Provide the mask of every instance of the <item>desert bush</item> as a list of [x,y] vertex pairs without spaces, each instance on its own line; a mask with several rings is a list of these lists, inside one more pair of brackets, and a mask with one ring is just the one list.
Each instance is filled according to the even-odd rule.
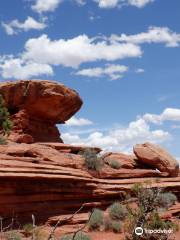
[[121,168],[121,164],[116,160],[110,160],[109,163],[110,167],[114,169],[120,169]]
[[151,214],[149,222],[146,224],[146,228],[153,229],[169,229],[173,228],[173,223],[170,221],[166,221],[162,220],[157,211],[153,211],[155,212],[151,212],[153,213]]
[[49,233],[42,228],[44,227],[36,227],[34,231],[35,240],[41,240],[48,239],[49,235]]
[[14,230],[8,232],[4,235],[6,236],[6,240],[21,240],[22,239],[20,233]]
[[133,209],[128,206],[127,208],[128,210],[129,223],[127,220],[126,225],[126,230],[128,230],[127,239],[134,240],[138,239],[143,240],[147,240],[154,239],[152,240],[160,239],[165,240],[169,239],[169,235],[164,233],[160,235],[158,234],[154,234],[144,233],[143,235],[139,236],[136,235],[134,229],[135,231],[136,227],[140,227],[148,229],[170,229],[174,228],[174,223],[161,219],[158,212],[162,204],[170,206],[169,205],[169,203],[174,203],[175,199],[173,194],[167,195],[166,193],[162,193],[162,189],[155,187],[154,188],[150,186],[143,187],[143,185],[137,184],[135,184],[132,189],[136,198],[137,202],[137,208]]
[[33,225],[30,223],[28,223],[24,225],[23,228],[23,229],[25,233],[25,235],[31,235],[33,229]]
[[102,211],[99,209],[97,209],[95,208],[92,213],[90,217],[88,225],[90,230],[95,230],[99,229],[102,224],[103,226],[104,214],[103,216],[103,211]]
[[67,234],[61,237],[60,240],[72,240],[72,239],[74,240],[87,240],[91,240],[90,236],[89,236],[82,232],[78,232],[75,237],[75,238],[73,239],[73,238],[73,234]]
[[103,161],[101,157],[97,156],[96,151],[92,149],[88,148],[87,148],[84,150],[79,152],[80,155],[82,155],[85,161],[85,166],[89,169],[99,171],[103,166]]
[[[1,130],[3,135],[6,136],[4,135],[9,135],[10,131],[12,127],[12,123],[9,118],[9,113],[6,107],[5,108],[5,104],[2,96],[0,94],[0,130]],[[4,138],[0,137],[0,144],[5,144],[5,142]]]
[[111,222],[113,232],[118,233],[122,232],[121,231],[121,225],[119,221],[112,221],[112,224]]
[[157,201],[159,205],[160,206],[166,208],[168,208],[175,204],[176,200],[177,202],[177,197],[172,193],[168,192],[163,193],[159,194]]
[[120,221],[113,220],[109,218],[104,221],[104,225],[105,231],[113,231],[115,233],[120,233],[122,228],[121,229],[121,225]]
[[6,139],[5,139],[1,137],[0,138],[0,145],[6,145],[7,144]]
[[109,214],[112,219],[116,219],[121,220],[125,218],[127,214],[127,210],[126,207],[125,207],[121,204],[118,202],[113,203],[111,206],[110,206],[108,210],[109,212]]

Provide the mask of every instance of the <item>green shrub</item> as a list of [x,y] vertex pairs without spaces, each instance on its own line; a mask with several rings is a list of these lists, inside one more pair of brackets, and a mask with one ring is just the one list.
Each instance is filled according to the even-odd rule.
[[162,219],[161,218],[158,213],[159,212],[155,211],[151,214],[150,219],[150,221],[148,223],[146,227],[150,229],[169,229],[173,228],[173,224],[174,225],[171,221],[165,221]]
[[30,235],[31,234],[33,229],[33,225],[30,223],[26,224],[23,226],[23,229],[25,233],[25,235]]
[[121,168],[121,164],[116,160],[110,160],[109,163],[110,167],[114,169],[120,169]]
[[98,157],[95,150],[88,148],[86,148],[86,149],[78,153],[81,154],[84,158],[85,162],[85,166],[89,169],[99,171],[103,166],[103,161],[101,157]]
[[109,210],[110,217],[113,219],[116,219],[121,220],[125,218],[127,214],[127,210],[124,206],[117,202],[114,203],[110,206],[108,210]]
[[112,221],[112,228],[113,232],[118,233],[122,232],[121,231],[121,225],[119,221]]
[[5,139],[1,137],[0,138],[0,145],[6,145],[7,144],[6,139]]
[[[9,135],[10,131],[12,127],[12,123],[9,118],[9,113],[6,107],[5,108],[5,103],[2,96],[0,94],[0,130],[2,134],[2,135],[6,136],[4,135]],[[6,144],[6,140],[2,137],[0,137],[0,144]]]
[[[74,240],[91,240],[91,238],[87,235],[82,232],[78,232],[75,237]],[[73,234],[69,234],[62,236],[60,240],[72,240],[73,238]]]
[[22,239],[20,233],[16,232],[18,231],[13,230],[11,231],[6,233],[6,239],[9,240],[21,240]]
[[89,225],[89,229],[91,230],[95,230],[100,228],[101,225],[103,225],[104,215],[103,216],[103,211],[102,211],[99,209],[97,209],[95,208],[92,213],[91,217],[90,217],[88,225]]
[[120,233],[121,231],[121,225],[120,221],[112,220],[108,218],[109,219],[107,219],[104,221],[105,231],[113,231],[115,233]]
[[169,192],[170,193],[166,192],[168,193],[163,193],[159,194],[157,201],[158,201],[158,205],[161,207],[168,208],[172,206],[177,200],[177,198],[174,194]]

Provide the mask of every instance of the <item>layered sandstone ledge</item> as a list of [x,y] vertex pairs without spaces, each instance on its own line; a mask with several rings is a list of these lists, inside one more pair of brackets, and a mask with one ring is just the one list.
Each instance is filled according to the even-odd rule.
[[[173,192],[174,192],[180,200],[180,176],[174,177],[168,177],[168,173],[162,172],[148,168],[144,169],[134,168],[127,168],[113,169],[106,163],[100,172],[88,171],[85,166],[83,157],[77,153],[83,149],[82,147],[66,145],[59,143],[46,143],[24,144],[10,143],[6,146],[0,146],[0,203],[3,208],[0,208],[0,215],[9,220],[13,216],[17,216],[23,221],[31,218],[32,213],[35,215],[38,222],[45,221],[49,217],[64,214],[70,214],[80,207],[82,203],[86,203],[85,212],[94,207],[106,207],[116,200],[123,198],[131,191],[131,187],[136,183],[143,183],[147,181],[151,182],[151,186],[161,187]],[[99,148],[95,150],[99,153]]]
[[[122,153],[107,153],[102,156],[104,163],[103,168],[99,171],[91,171],[86,168],[84,158],[78,153],[86,148],[82,146],[73,146],[61,143],[60,137],[55,126],[56,123],[62,123],[72,116],[81,107],[82,101],[77,93],[73,90],[69,89],[63,85],[47,81],[19,81],[0,84],[0,92],[4,97],[14,123],[14,127],[10,136],[10,140],[7,145],[0,145],[0,205],[0,214],[5,220],[10,221],[12,217],[16,217],[21,221],[31,222],[31,215],[34,214],[37,222],[44,222],[50,217],[57,215],[71,214],[83,204],[85,204],[84,213],[95,207],[105,208],[116,200],[123,199],[127,194],[131,192],[131,187],[136,183],[143,183],[148,180],[153,187],[159,187],[174,192],[180,200],[180,179],[178,162],[168,153],[163,149],[153,144],[147,143],[134,146],[134,155],[126,155]],[[111,160],[117,160],[122,168],[113,170],[110,165]],[[97,154],[102,151],[98,148],[92,148]],[[180,210],[175,209],[176,213]],[[87,217],[86,213],[83,218]]]

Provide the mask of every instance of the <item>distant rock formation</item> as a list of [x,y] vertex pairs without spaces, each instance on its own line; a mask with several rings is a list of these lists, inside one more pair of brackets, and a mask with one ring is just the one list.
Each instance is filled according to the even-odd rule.
[[42,80],[33,80],[29,81],[19,81],[0,83],[0,93],[4,98],[8,109],[11,115],[11,118],[14,124],[13,130],[9,138],[11,140],[20,143],[47,142],[62,142],[59,132],[55,124],[62,123],[66,121],[76,113],[80,108],[82,104],[82,101],[77,92],[61,84],[55,82]]

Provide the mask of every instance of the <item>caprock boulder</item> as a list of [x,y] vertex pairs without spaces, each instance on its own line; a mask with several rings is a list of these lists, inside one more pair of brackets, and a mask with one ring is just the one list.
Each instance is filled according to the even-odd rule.
[[56,126],[56,124],[65,122],[77,112],[80,108],[82,104],[82,101],[77,92],[63,85],[56,82],[49,81],[43,80],[32,80],[30,81],[17,81],[1,83],[0,86],[0,93],[3,97],[6,103],[8,109],[11,115],[11,118],[14,124],[12,132],[9,138],[10,139],[16,142],[22,143],[43,142],[62,142],[59,132]]

